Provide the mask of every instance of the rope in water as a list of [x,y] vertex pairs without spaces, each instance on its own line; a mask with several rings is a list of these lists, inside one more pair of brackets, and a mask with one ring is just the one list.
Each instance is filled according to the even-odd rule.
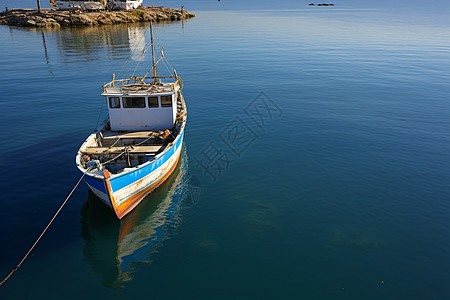
[[29,250],[16,267],[7,275],[3,281],[1,281],[0,286],[1,286],[19,269],[24,261],[26,260],[29,255],[41,239],[48,229],[57,216],[74,192],[86,174],[90,169],[89,167],[83,174],[80,178],[77,183],[66,198],[43,231]]

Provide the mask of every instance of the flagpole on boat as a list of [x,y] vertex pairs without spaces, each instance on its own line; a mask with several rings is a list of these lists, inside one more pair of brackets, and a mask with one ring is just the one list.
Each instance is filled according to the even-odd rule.
[[156,83],[157,81],[156,63],[155,62],[155,53],[154,49],[153,36],[152,22],[150,20],[150,30],[151,40],[152,56],[152,60],[153,78],[153,82]]

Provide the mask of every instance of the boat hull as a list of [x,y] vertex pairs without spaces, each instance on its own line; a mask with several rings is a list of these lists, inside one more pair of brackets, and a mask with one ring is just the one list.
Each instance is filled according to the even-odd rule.
[[184,128],[171,147],[166,150],[162,155],[151,161],[139,166],[131,171],[116,175],[111,175],[105,169],[103,179],[86,174],[84,179],[86,183],[95,195],[105,204],[113,210],[119,219],[121,219],[142,201],[144,197],[150,193],[165,181],[175,169],[178,163],[181,154],[184,132]]

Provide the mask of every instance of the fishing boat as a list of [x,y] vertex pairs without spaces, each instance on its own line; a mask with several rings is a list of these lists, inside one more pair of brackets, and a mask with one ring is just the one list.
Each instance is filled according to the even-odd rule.
[[[84,180],[95,195],[105,204],[115,212],[116,216],[120,219],[135,208],[145,197],[165,181],[177,166],[180,156],[187,117],[186,105],[182,93],[182,81],[173,68],[171,76],[158,76],[155,58],[155,51],[152,26],[150,26],[152,61],[152,68],[143,76],[118,79],[113,75],[112,81],[104,85],[102,95],[107,103],[109,118],[101,125],[100,129],[91,134],[79,148],[76,158],[76,164],[78,168],[84,174]],[[164,59],[165,55],[161,52],[161,57],[158,62]]]

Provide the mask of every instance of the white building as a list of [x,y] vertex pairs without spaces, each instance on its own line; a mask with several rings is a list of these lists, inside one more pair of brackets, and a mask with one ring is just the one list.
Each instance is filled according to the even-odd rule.
[[101,10],[108,6],[114,9],[127,10],[135,9],[142,5],[143,0],[86,0],[82,1],[60,0],[56,0],[55,3],[60,9],[74,9],[97,10]]

